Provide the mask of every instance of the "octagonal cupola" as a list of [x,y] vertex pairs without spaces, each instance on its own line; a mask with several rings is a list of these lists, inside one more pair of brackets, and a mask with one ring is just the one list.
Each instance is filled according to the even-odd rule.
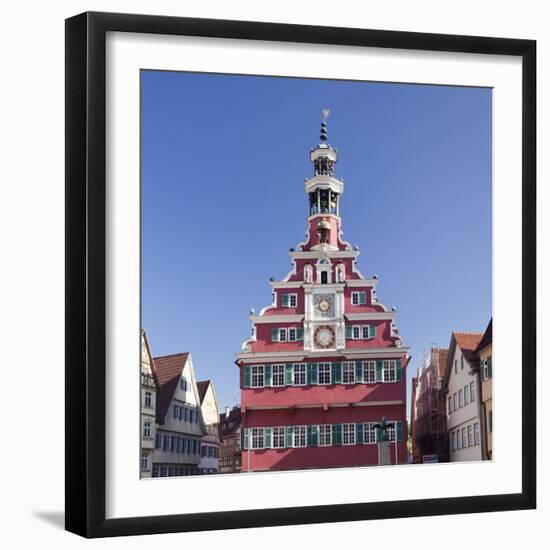
[[322,120],[320,134],[320,143],[314,148],[310,149],[310,159],[313,165],[313,177],[305,180],[305,190],[309,198],[309,216],[321,214],[330,214],[339,216],[339,202],[340,196],[343,192],[344,184],[342,180],[338,179],[334,176],[336,162],[338,158],[338,151],[328,143],[328,127],[327,122],[330,111],[327,109],[322,110]]

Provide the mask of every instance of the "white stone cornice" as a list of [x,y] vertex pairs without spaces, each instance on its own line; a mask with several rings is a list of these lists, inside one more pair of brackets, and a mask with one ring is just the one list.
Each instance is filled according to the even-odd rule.
[[378,279],[371,278],[368,278],[364,279],[356,279],[346,280],[345,282],[346,286],[351,287],[374,287],[378,284]]
[[356,258],[361,252],[354,250],[336,250],[332,251],[328,250],[324,252],[320,251],[299,251],[289,252],[289,256],[294,259],[315,259],[320,257],[335,258]]
[[273,289],[300,288],[304,282],[300,281],[282,281],[280,282],[274,281],[269,283]]
[[270,315],[266,316],[254,315],[250,315],[249,318],[254,324],[264,324],[283,323],[287,323],[300,322],[304,319],[304,314],[289,315],[282,314],[278,315]]
[[347,319],[351,321],[372,320],[395,320],[396,312],[393,311],[389,312],[386,311],[382,312],[374,312],[352,313],[345,313],[344,315]]
[[265,362],[269,363],[298,361],[300,362],[306,359],[317,359],[322,358],[337,357],[341,359],[352,359],[393,358],[397,356],[401,356],[411,348],[405,347],[392,347],[390,348],[357,348],[327,351],[317,351],[309,352],[305,351],[271,352],[264,352],[238,353],[235,358],[245,363],[258,363]]

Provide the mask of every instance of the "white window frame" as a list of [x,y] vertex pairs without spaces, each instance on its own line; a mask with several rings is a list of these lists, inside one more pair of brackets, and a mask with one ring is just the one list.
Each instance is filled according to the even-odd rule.
[[[298,386],[302,386],[307,385],[307,367],[305,363],[293,364],[293,385]],[[296,381],[302,379],[302,373],[303,375],[303,383]]]
[[393,420],[389,420],[388,423],[387,431],[386,433],[389,441],[395,441],[397,430],[396,431],[396,426],[397,422]]
[[370,331],[370,325],[361,325],[361,327],[362,339],[366,339],[365,340],[371,339],[370,335],[369,337]]
[[[265,365],[251,365],[251,377],[250,384],[251,382],[251,387],[255,388],[264,387],[265,373]],[[255,377],[261,377],[261,384],[255,384]]]
[[448,399],[448,414],[451,415],[453,411],[452,410],[452,396],[449,396]]
[[[279,331],[279,342],[287,342],[287,329],[286,327],[282,327],[278,329]],[[284,338],[283,336],[284,334]]]
[[149,453],[146,452],[141,454],[141,469],[142,471],[146,471],[150,470],[149,457]]
[[462,408],[464,405],[463,393],[463,389],[462,388],[458,390],[458,402],[459,408]]
[[[281,387],[285,386],[285,364],[273,364],[271,368],[272,368],[272,373],[271,382],[273,387]],[[274,383],[279,380],[282,383]],[[276,377],[280,377],[277,380]]]
[[342,426],[342,445],[346,445],[348,446],[356,444],[356,423],[343,423]]
[[[257,427],[255,428],[250,428],[251,432],[250,433],[250,441],[249,441],[251,449],[264,449],[264,427]],[[260,445],[256,444],[260,441]]]
[[[297,307],[297,303],[298,297],[297,293],[285,293],[281,295],[281,307],[290,308],[295,308]],[[282,296],[286,296],[284,295],[288,296],[288,305],[284,306],[282,304],[283,300]],[[294,302],[294,305],[292,305],[292,302]]]
[[152,408],[152,392],[150,391],[145,391],[144,396],[144,406],[147,408]]
[[[361,329],[360,325],[352,325],[352,338],[353,340],[357,340],[361,339]],[[356,334],[357,332],[357,336]]]
[[456,391],[453,395],[453,411],[454,413],[457,409],[457,396]]
[[293,426],[293,439],[292,443],[294,448],[299,448],[307,446],[307,428],[305,424],[300,426]]
[[462,427],[462,448],[467,448],[467,434],[466,427]]
[[480,444],[480,438],[479,425],[476,421],[476,423],[474,423],[473,433],[474,431],[474,446],[476,446]]
[[476,401],[476,393],[475,384],[472,380],[472,382],[470,382],[470,400],[472,403]]
[[[297,329],[293,327],[287,329],[287,341],[289,342],[293,342],[297,341]],[[293,333],[293,337],[291,336]]]
[[[319,385],[330,385],[332,381],[332,372],[331,363],[318,363],[317,368],[318,368],[317,377],[317,381]],[[321,376],[327,375],[326,374],[328,370],[328,382],[321,381]],[[323,372],[320,371],[323,370]]]
[[470,396],[469,384],[466,384],[464,387],[464,406],[466,406],[469,404],[470,400],[469,398]]
[[472,447],[473,445],[473,429],[472,425],[468,425],[467,428],[467,435],[468,447]]
[[325,447],[332,445],[332,425],[328,424],[319,425],[319,446]]
[[397,364],[395,360],[383,360],[383,383],[392,383],[397,381]]
[[284,426],[278,427],[272,427],[272,448],[285,448],[285,439],[286,435]]
[[152,439],[151,433],[151,421],[147,419],[144,421],[143,428],[143,439]]
[[364,361],[363,364],[363,379],[365,383],[376,383],[376,361]]
[[[345,384],[354,384],[356,383],[355,376],[355,362],[346,361],[348,362],[342,362],[342,383]],[[347,368],[347,374],[351,373],[351,380],[346,380],[346,375],[345,377],[346,370]]]
[[363,440],[364,444],[376,444],[376,422],[368,422],[364,424],[363,433]]
[[365,305],[366,303],[366,292],[364,291],[355,291],[351,293],[351,303],[353,306],[357,306],[361,305],[360,302],[360,295],[363,294],[365,295]]

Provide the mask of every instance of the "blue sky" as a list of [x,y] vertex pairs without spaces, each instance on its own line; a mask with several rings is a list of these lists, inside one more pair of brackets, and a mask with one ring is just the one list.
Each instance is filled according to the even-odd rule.
[[365,276],[378,275],[377,297],[388,307],[396,305],[398,327],[413,357],[408,373],[409,382],[429,344],[448,346],[451,330],[484,331],[491,314],[491,177],[492,93],[490,89],[285,78],[143,71],[141,80],[142,214],[142,323],[147,332],[154,355],[191,351],[198,380],[213,378],[221,408],[239,403],[238,371],[233,357],[250,333],[249,309],[259,310],[271,301],[269,278],[283,279],[291,267],[288,251],[303,239],[308,211],[303,181],[313,173],[307,152],[317,144],[322,108],[330,108],[329,142],[340,151],[335,175],[344,178],[345,189],[340,206],[345,239],[360,247],[359,268]]

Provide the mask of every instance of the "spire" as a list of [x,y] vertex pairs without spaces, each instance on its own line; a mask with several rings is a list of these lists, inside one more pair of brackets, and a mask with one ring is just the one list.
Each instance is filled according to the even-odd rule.
[[330,114],[330,110],[328,109],[323,109],[322,112],[322,117],[323,117],[321,125],[320,136],[320,140],[325,143],[328,139],[327,121]]

